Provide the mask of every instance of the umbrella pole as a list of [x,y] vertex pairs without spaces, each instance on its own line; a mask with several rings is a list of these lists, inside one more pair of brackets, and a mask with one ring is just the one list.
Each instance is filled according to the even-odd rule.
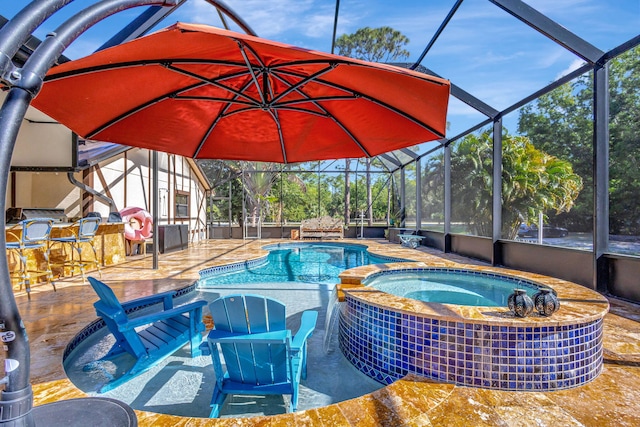
[[[30,354],[26,329],[21,319],[13,293],[8,265],[7,256],[0,256],[0,332],[1,340],[5,346],[7,355],[4,368],[6,376],[0,379],[0,383],[4,383],[4,390],[0,394],[0,425],[4,425],[4,421],[10,420],[15,421],[15,417],[30,417],[33,396],[29,382],[30,368],[29,370]],[[0,208],[4,224],[5,220],[6,191],[14,145],[22,120],[31,100],[31,96],[28,92],[13,88],[9,92],[0,112],[0,178],[3,185],[0,185]],[[0,247],[6,247],[6,236],[4,232],[0,234]],[[32,421],[26,420],[28,425],[33,425]]]
[[[3,79],[10,89],[5,101],[0,110],[0,180],[0,210],[5,223],[6,191],[13,152],[19,129],[33,97],[39,92],[46,73],[68,45],[87,29],[114,13],[136,6],[157,4],[167,6],[175,5],[176,0],[105,0],[85,9],[65,22],[34,51],[21,70],[13,67],[12,58],[20,47],[36,27],[70,1],[66,0],[50,1],[42,0],[32,2],[7,23],[0,33],[0,69]],[[0,379],[4,389],[0,394],[0,426],[34,426],[33,395],[30,382],[30,352],[26,329],[21,319],[14,295],[6,256],[0,256],[0,339],[7,349],[4,370],[6,375]],[[69,412],[69,405],[45,408],[41,413],[43,420],[50,414]],[[0,233],[0,247],[6,248],[6,233]],[[59,417],[47,418],[52,426],[60,421]],[[85,425],[86,420],[76,420],[77,425]]]

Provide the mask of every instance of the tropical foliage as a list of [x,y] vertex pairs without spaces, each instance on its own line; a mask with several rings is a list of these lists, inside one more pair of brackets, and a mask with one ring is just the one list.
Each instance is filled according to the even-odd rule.
[[[535,220],[540,212],[565,212],[571,209],[582,188],[582,179],[574,173],[569,162],[560,159],[535,148],[526,137],[509,135],[507,131],[503,134],[502,202],[503,206],[502,219],[502,233],[504,238],[515,238],[520,223]],[[452,176],[452,221],[466,224],[469,232],[476,235],[492,236],[492,214],[493,140],[490,130],[478,134],[468,135],[452,148],[451,164]],[[423,174],[423,188],[431,202],[444,199],[443,191],[442,156],[435,156],[428,161]]]
[[[344,210],[345,174],[341,171],[330,173],[318,171],[316,164],[306,164],[297,171],[283,170],[283,165],[278,164],[211,161],[200,161],[201,166],[211,181],[214,188],[214,202],[210,208],[212,218],[222,223],[227,223],[229,206],[228,193],[230,184],[232,188],[231,205],[233,222],[242,225],[244,219],[251,221],[259,217],[265,223],[278,224],[297,223],[306,218],[328,215],[334,217],[342,217]],[[386,223],[389,176],[385,174],[377,174],[371,184],[373,220],[377,223]],[[356,177],[349,182],[350,191],[355,209],[359,212],[367,207],[367,191],[366,174],[351,171],[351,175]],[[246,219],[242,213],[242,198],[245,194]],[[356,219],[355,213],[350,222]]]
[[[557,214],[551,222],[576,231],[590,231],[592,227],[593,197],[593,73],[588,73],[575,80],[560,87],[522,108],[519,118],[518,131],[529,138],[536,146],[548,153],[571,162],[575,171],[584,180],[584,189],[571,211]],[[640,196],[640,170],[637,166],[640,156],[640,73],[640,47],[636,47],[611,61],[609,67],[609,85],[610,89],[609,118],[610,179],[609,183],[610,205],[610,233],[640,235],[640,206],[637,202]]]

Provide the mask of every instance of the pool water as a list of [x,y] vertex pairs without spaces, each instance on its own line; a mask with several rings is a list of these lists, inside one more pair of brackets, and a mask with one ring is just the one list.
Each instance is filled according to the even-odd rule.
[[404,270],[374,275],[362,283],[392,295],[428,302],[475,306],[501,306],[506,307],[509,295],[513,293],[514,288],[521,288],[527,290],[527,295],[532,296],[539,290],[539,286],[531,282],[509,276],[478,272],[469,270],[429,269],[422,269],[409,271]]
[[404,260],[374,255],[369,253],[365,246],[349,244],[311,243],[287,244],[268,245],[263,248],[270,251],[266,259],[255,264],[239,266],[236,270],[221,272],[215,268],[208,270],[199,284],[199,288],[206,288],[211,286],[237,284],[262,283],[304,282],[331,284],[339,283],[339,274],[345,270],[364,265],[403,261]]

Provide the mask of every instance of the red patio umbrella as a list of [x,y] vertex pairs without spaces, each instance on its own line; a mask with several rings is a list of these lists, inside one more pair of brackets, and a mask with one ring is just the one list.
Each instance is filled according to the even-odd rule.
[[85,138],[113,142],[177,154],[187,157],[291,163],[315,160],[368,157],[444,137],[450,86],[448,81],[406,69],[312,51],[208,26],[179,23],[158,32],[53,68],[48,74],[43,89],[31,104]]

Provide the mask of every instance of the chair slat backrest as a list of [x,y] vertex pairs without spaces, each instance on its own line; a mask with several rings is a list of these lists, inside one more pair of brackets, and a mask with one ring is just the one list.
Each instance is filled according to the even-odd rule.
[[249,338],[248,342],[222,343],[218,344],[224,358],[227,371],[227,377],[232,381],[252,385],[262,385],[291,382],[291,371],[289,354],[290,350],[290,333],[279,342],[270,341],[261,343],[259,338],[253,341]]
[[78,238],[82,240],[88,240],[92,239],[95,235],[98,229],[101,222],[101,218],[95,217],[86,217],[78,220]]
[[216,329],[237,333],[257,333],[285,329],[286,319],[286,309],[283,303],[273,299],[254,295],[231,295],[224,298],[220,298],[214,301],[210,305],[210,309]]
[[134,330],[120,331],[120,326],[125,325],[129,320],[123,307],[113,291],[110,287],[98,280],[92,277],[88,277],[89,282],[100,299],[93,304],[99,316],[101,316],[110,331],[114,336],[118,344],[131,354],[139,357],[147,352],[140,338]]
[[22,241],[25,243],[30,243],[46,241],[49,237],[50,232],[53,224],[53,220],[46,218],[39,219],[31,219],[22,221]]
[[129,320],[123,307],[111,288],[105,284],[97,280],[92,277],[88,277],[89,282],[98,296],[100,301],[95,302],[94,306],[98,311],[109,314],[108,317],[113,319],[117,323],[124,323]]
[[[232,381],[250,384],[270,384],[286,382],[290,380],[288,361],[288,353],[290,349],[290,332],[282,342],[271,342],[223,343],[219,345],[224,358],[228,376]],[[286,316],[284,304],[274,299],[255,295],[232,295],[218,300],[211,303],[210,309],[216,330],[231,332],[235,334],[256,334],[265,332],[285,330]],[[248,337],[247,341],[252,340]]]

